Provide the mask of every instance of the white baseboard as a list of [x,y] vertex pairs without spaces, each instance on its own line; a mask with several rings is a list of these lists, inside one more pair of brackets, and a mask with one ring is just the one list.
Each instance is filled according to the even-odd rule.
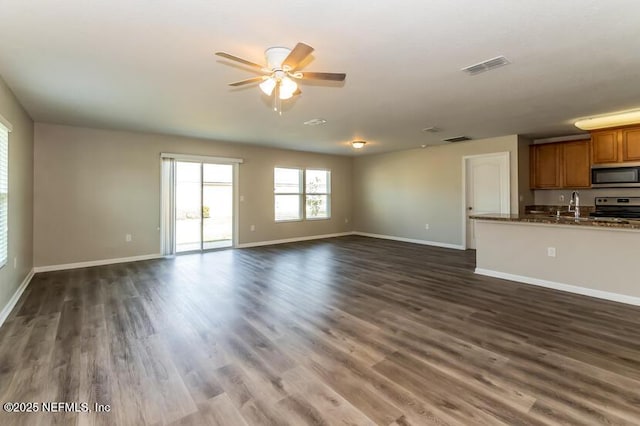
[[583,287],[555,282],[541,279],[518,275],[480,268],[476,268],[475,273],[481,275],[509,280],[537,286],[593,297],[626,304],[640,306],[640,297],[631,296]]
[[89,267],[131,262],[146,260],[156,259],[164,257],[162,254],[150,254],[149,255],[145,255],[122,258],[108,259],[65,264],[43,266],[39,266],[34,268],[35,273],[47,272],[65,270],[83,268]]
[[411,243],[439,247],[460,250],[466,250],[465,246],[459,245],[432,241],[416,239],[377,234],[361,232],[356,231],[351,234],[356,235],[369,237],[384,239]]
[[35,273],[34,269],[31,269],[23,281],[14,293],[8,302],[0,312],[0,327],[4,323],[28,286]]
[[353,235],[353,232],[346,232],[342,233],[338,233],[318,235],[302,237],[265,241],[246,243],[238,244],[235,248],[246,248],[262,246],[281,244],[288,243],[305,241],[338,237]]

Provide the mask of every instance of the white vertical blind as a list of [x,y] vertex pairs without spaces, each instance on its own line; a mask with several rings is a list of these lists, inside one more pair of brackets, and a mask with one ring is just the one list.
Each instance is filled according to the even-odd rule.
[[171,158],[162,158],[161,163],[161,253],[165,256],[174,255],[176,251],[175,236],[175,188],[176,172],[175,159]]
[[0,268],[7,264],[8,253],[8,169],[8,130],[1,122],[0,125]]

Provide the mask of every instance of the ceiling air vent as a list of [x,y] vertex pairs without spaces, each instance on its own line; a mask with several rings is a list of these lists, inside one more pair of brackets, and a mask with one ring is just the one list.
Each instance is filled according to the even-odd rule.
[[503,56],[499,56],[461,69],[462,71],[467,73],[470,75],[475,75],[503,66],[510,64],[510,62]]
[[327,121],[326,119],[319,118],[315,118],[304,122],[303,124],[305,125],[312,126],[322,125],[328,122]]
[[441,141],[448,142],[457,142],[468,141],[472,139],[466,136],[458,136],[456,137],[455,137],[444,139]]

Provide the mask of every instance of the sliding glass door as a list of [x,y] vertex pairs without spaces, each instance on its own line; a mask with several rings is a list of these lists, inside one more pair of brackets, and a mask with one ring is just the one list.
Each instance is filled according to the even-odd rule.
[[233,240],[233,164],[214,164],[202,162],[176,161],[175,192],[175,238],[176,252],[200,251],[220,248],[231,247]]
[[233,166],[224,164],[209,164],[205,163],[203,166],[202,192],[203,208],[203,227],[202,238],[204,250],[225,247],[229,247],[232,245],[233,217]]

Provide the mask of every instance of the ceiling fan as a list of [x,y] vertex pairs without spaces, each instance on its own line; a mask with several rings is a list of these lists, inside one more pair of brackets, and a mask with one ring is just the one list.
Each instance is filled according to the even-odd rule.
[[216,55],[251,67],[263,75],[228,84],[235,87],[249,84],[258,83],[261,90],[268,96],[273,96],[273,106],[275,111],[282,115],[281,101],[289,99],[302,93],[295,80],[314,80],[345,81],[346,73],[304,72],[297,70],[302,63],[314,50],[311,46],[301,43],[297,43],[293,50],[283,47],[272,47],[265,50],[266,67],[224,52],[216,52]]

